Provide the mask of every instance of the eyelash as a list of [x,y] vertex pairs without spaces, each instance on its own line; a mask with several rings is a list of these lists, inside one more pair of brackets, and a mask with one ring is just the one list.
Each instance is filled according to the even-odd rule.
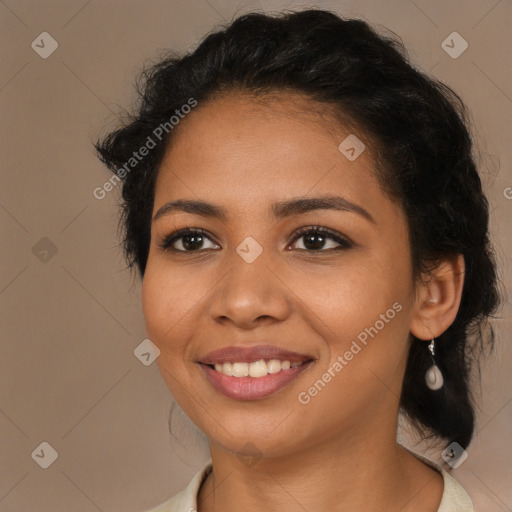
[[[294,243],[305,235],[311,233],[324,235],[326,239],[329,239],[340,244],[338,247],[327,249],[307,250],[309,249],[299,249],[299,250],[313,253],[328,252],[352,248],[354,244],[346,237],[330,229],[320,226],[306,226],[298,229],[288,246]],[[172,248],[174,242],[187,235],[202,235],[213,242],[211,238],[205,230],[198,228],[182,228],[164,237],[158,244],[160,248],[166,251],[171,251],[177,253],[191,253],[202,252],[206,249],[201,249],[190,251]]]

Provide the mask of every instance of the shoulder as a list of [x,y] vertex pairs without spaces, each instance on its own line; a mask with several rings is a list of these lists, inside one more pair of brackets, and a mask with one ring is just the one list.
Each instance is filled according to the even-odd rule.
[[443,478],[443,491],[437,512],[475,512],[472,501],[468,494],[459,482],[448,473],[441,465],[418,453],[413,452],[406,448],[402,447],[412,455],[425,464],[440,473]]
[[473,502],[463,487],[446,471],[442,468],[440,468],[444,481],[444,490],[438,512],[474,512]]
[[192,512],[197,510],[197,498],[198,492],[203,482],[212,469],[211,461],[208,461],[202,469],[196,473],[185,489],[170,499],[154,508],[146,511],[147,512]]

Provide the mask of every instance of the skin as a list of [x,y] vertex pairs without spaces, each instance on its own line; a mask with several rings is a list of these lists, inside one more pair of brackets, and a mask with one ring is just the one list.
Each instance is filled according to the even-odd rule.
[[[229,217],[221,220],[179,211],[158,217],[151,225],[151,246],[142,288],[142,301],[148,336],[160,348],[159,369],[176,401],[209,439],[213,470],[200,489],[197,510],[293,511],[314,510],[437,511],[443,491],[442,476],[396,444],[399,399],[411,333],[425,341],[444,332],[455,318],[462,291],[464,264],[462,256],[444,260],[432,275],[413,278],[407,223],[402,207],[380,189],[371,155],[371,141],[357,133],[367,148],[355,161],[349,161],[337,147],[353,131],[326,116],[324,107],[297,94],[283,93],[261,100],[235,93],[200,105],[179,124],[161,166],[155,188],[154,214],[170,200],[199,199],[225,208]],[[196,362],[210,351],[232,345],[249,346],[267,343],[312,356],[316,363],[289,385],[268,398],[252,401],[232,400],[215,391]],[[306,406],[297,400],[298,393],[306,391],[346,352],[359,334],[378,320],[396,302],[403,307]],[[353,211],[322,209],[275,219],[269,207],[276,201],[336,194],[367,210],[374,222]],[[299,227],[322,225],[352,240],[352,247],[339,249],[340,244],[328,238],[320,251],[306,249],[304,236],[293,241]],[[159,240],[184,227],[202,228],[209,234],[199,250],[184,252],[183,239],[174,242],[175,252],[160,248]],[[247,263],[235,250],[248,235],[255,239],[264,251],[253,263]]]

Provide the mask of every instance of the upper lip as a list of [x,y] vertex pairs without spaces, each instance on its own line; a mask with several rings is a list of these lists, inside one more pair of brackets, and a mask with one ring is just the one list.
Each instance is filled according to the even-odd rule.
[[223,363],[247,362],[249,363],[261,360],[269,360],[274,359],[283,360],[287,360],[291,362],[303,362],[312,359],[312,356],[307,355],[287,350],[271,345],[259,345],[257,346],[249,347],[231,346],[212,351],[205,356],[199,359],[200,363],[211,365]]

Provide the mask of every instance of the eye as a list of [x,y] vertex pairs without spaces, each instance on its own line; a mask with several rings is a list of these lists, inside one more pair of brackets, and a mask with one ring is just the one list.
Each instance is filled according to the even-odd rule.
[[[333,250],[347,249],[353,247],[353,243],[346,237],[330,229],[318,226],[309,226],[301,228],[297,231],[294,238],[288,247],[311,252],[315,251],[326,252]],[[166,251],[183,252],[198,252],[207,249],[211,249],[215,250],[220,249],[219,245],[213,242],[209,235],[204,230],[197,228],[183,228],[172,233],[166,236],[158,243],[159,247]],[[298,247],[292,247],[296,242],[300,242]],[[210,246],[206,246],[209,242]]]
[[[195,252],[206,249],[216,249],[221,248],[211,240],[204,230],[195,228],[183,228],[164,237],[158,244],[163,250],[179,252]],[[204,244],[208,241],[213,246],[205,247]]]
[[327,252],[330,250],[339,250],[351,248],[353,244],[348,238],[330,229],[318,226],[308,226],[298,230],[289,247],[296,242],[302,240],[302,247],[294,247],[297,249],[309,251],[318,251]]

